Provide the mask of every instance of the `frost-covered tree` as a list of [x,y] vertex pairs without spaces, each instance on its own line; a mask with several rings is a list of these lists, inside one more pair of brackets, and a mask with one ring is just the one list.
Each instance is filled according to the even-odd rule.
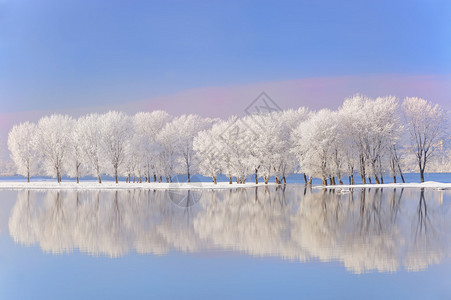
[[367,124],[366,129],[369,138],[364,143],[365,155],[370,168],[370,172],[374,177],[377,183],[383,183],[383,179],[382,176],[384,168],[384,160],[390,152],[390,147],[397,141],[400,131],[400,124],[397,112],[398,105],[395,97],[391,96],[386,97],[380,97],[375,100],[367,102],[364,110],[366,114],[366,120]]
[[67,160],[67,156],[71,139],[71,130],[72,118],[67,115],[55,115],[48,116],[41,118],[38,124],[38,148],[41,155],[42,155],[43,161],[42,161],[44,170],[47,175],[56,177],[58,182],[61,182],[63,171]]
[[101,126],[100,121],[100,116],[97,114],[89,114],[79,118],[77,122],[80,128],[79,135],[79,139],[82,158],[86,167],[87,167],[89,173],[98,178],[98,182],[101,183],[101,174],[103,173],[104,165],[104,153],[101,146],[102,136]]
[[354,174],[359,164],[359,159],[360,149],[356,146],[359,144],[356,140],[355,136],[353,136],[353,130],[350,130],[353,122],[349,122],[349,112],[340,108],[338,111],[340,123],[340,133],[341,133],[339,138],[344,161],[343,164],[344,169],[344,173],[348,175],[348,184],[355,184]]
[[129,170],[132,165],[134,171],[138,166],[141,170],[141,174],[145,174],[145,177],[149,183],[153,176],[153,181],[157,181],[157,174],[162,172],[159,163],[158,156],[159,158],[161,148],[157,140],[157,136],[163,128],[172,118],[167,112],[159,110],[151,112],[141,112],[136,114],[133,119],[134,134],[132,138],[132,142],[130,146],[130,150],[126,158],[128,167]]
[[196,153],[199,163],[198,168],[200,175],[208,176],[212,178],[215,185],[217,182],[217,178],[221,170],[220,165],[220,161],[219,157],[221,154],[217,146],[217,138],[216,134],[218,125],[216,123],[211,129],[202,131],[194,138],[193,143],[193,148]]
[[340,148],[346,149],[345,155],[346,163],[351,170],[354,161],[358,161],[359,170],[364,184],[368,177],[371,181],[371,176],[373,176],[377,184],[383,181],[382,175],[388,161],[387,157],[390,153],[390,149],[400,132],[400,124],[397,112],[398,105],[395,97],[390,96],[384,97],[380,97],[374,100],[364,96],[356,95],[345,100],[340,110],[345,131],[348,135],[347,140],[351,141],[356,153],[354,159],[352,159],[352,148],[344,146]]
[[263,176],[266,184],[270,176],[274,176],[276,183],[286,183],[286,176],[296,170],[296,158],[291,149],[293,146],[293,142],[290,138],[292,130],[308,117],[308,110],[304,108],[300,108],[296,110],[289,110],[277,112],[272,112],[268,114],[260,116],[260,130],[254,128],[258,132],[255,144],[258,146],[255,148],[259,154],[261,165],[261,173]]
[[175,174],[177,167],[177,163],[179,165],[177,144],[180,133],[179,128],[172,123],[174,122],[170,122],[165,124],[165,125],[156,137],[157,145],[159,148],[158,153],[158,167],[161,173],[160,174],[165,176],[167,182],[172,182],[172,178]]
[[113,111],[107,113],[100,116],[102,149],[105,155],[105,159],[109,165],[107,172],[115,178],[115,182],[118,183],[118,178],[119,170],[122,166],[126,155],[127,146],[130,142],[130,139],[132,135],[132,125],[128,117],[125,113]]
[[142,183],[142,176],[145,175],[145,181],[147,182],[150,176],[149,163],[150,157],[152,154],[152,141],[149,133],[150,129],[148,124],[150,119],[150,113],[146,112],[139,112],[131,118],[133,129],[130,140],[127,144],[126,154],[124,164],[123,173],[126,177],[129,183],[132,175],[134,179],[138,176],[138,181]]
[[[286,176],[300,170],[295,166],[297,166],[296,157],[291,150],[293,147],[293,142],[291,138],[291,133],[300,123],[304,121],[308,118],[310,113],[308,109],[304,107],[301,107],[295,110],[291,109],[279,112],[276,114],[277,124],[279,127],[279,132],[277,137],[274,138],[279,139],[282,144],[281,146],[283,150],[280,152],[279,160],[276,164],[276,168],[277,172],[282,180],[286,183]],[[306,178],[304,175],[305,182],[307,182]]]
[[67,174],[72,177],[76,177],[76,182],[79,183],[79,178],[85,175],[84,169],[82,165],[83,165],[83,153],[82,149],[84,134],[83,132],[84,128],[79,120],[72,120],[70,126],[70,137],[68,146],[67,165]]
[[277,112],[272,112],[265,114],[256,114],[244,118],[244,123],[248,125],[245,131],[247,135],[246,142],[249,147],[247,151],[247,163],[250,173],[253,169],[256,178],[260,174],[263,178],[266,185],[273,174],[277,183],[281,183],[285,176],[286,171],[285,160],[287,152],[289,153],[289,145],[284,138],[284,132],[290,130],[283,125],[288,125],[283,118],[282,114]]
[[[348,132],[349,136],[349,142],[351,142],[355,157],[354,158],[357,163],[358,169],[364,185],[366,182],[367,170],[367,166],[365,144],[369,139],[366,129],[367,124],[366,121],[365,111],[366,103],[371,99],[357,94],[350,98],[346,99],[340,109],[341,113],[344,115],[343,119],[344,125]],[[353,162],[348,156],[347,163],[348,164]]]
[[347,134],[342,121],[343,115],[336,111],[332,111],[327,121],[327,123],[331,124],[331,134],[330,138],[329,169],[330,174],[329,175],[333,185],[337,184],[335,178],[337,178],[339,184],[344,184],[342,179],[348,169],[346,167],[346,160],[345,145],[344,145],[347,141],[346,136]]
[[[139,112],[131,118],[121,112],[110,112],[102,115],[90,114],[73,121],[70,117],[57,115],[42,118],[37,127],[29,123],[18,125],[11,130],[8,145],[19,172],[29,178],[38,164],[47,175],[55,176],[60,183],[63,173],[78,179],[85,174],[97,176],[100,184],[102,173],[114,176],[117,183],[119,174],[125,175],[129,182],[137,177],[140,183],[143,177],[146,182],[160,180],[164,176],[169,183],[175,174],[187,174],[189,182],[193,173],[211,176],[216,183],[219,173],[226,175],[231,183],[234,176],[238,183],[245,183],[249,174],[254,174],[256,185],[261,176],[266,184],[273,175],[277,183],[286,183],[286,176],[294,172],[303,173],[305,182],[313,177],[321,178],[324,184],[342,184],[345,176],[349,177],[349,183],[354,184],[354,173],[359,171],[363,183],[370,182],[383,183],[383,176],[388,172],[396,180],[396,175],[402,175],[402,168],[413,169],[411,165],[419,165],[422,182],[426,165],[438,147],[444,155],[448,144],[443,135],[447,117],[440,107],[418,98],[406,98],[402,106],[407,125],[402,125],[397,98],[390,96],[373,99],[357,94],[344,101],[343,105],[336,111],[327,110],[311,113],[305,108],[266,113],[258,113],[242,117],[233,116],[226,121],[207,119],[194,115],[184,115],[173,118],[163,111]],[[403,128],[407,128],[413,145],[409,148],[404,140]],[[412,149],[414,154],[406,155],[407,149]]]
[[434,153],[440,142],[443,143],[444,133],[446,128],[447,120],[445,112],[438,104],[434,104],[424,99],[413,97],[407,97],[403,102],[402,107],[404,114],[406,125],[410,135],[411,141],[411,148],[416,158],[420,173],[421,182],[424,182],[424,175],[425,169],[429,160]]
[[26,122],[14,126],[9,133],[8,138],[8,148],[11,153],[11,158],[14,162],[16,166],[17,170],[17,174],[22,175],[27,177],[27,182],[31,181],[30,180],[30,176],[33,175],[36,170],[37,166],[37,156],[38,154],[36,150],[37,134],[37,127],[34,123]]
[[292,134],[293,148],[293,152],[299,160],[304,172],[311,177],[317,177],[322,179],[323,185],[327,185],[327,179],[331,176],[332,172],[331,168],[332,162],[330,161],[331,151],[331,147],[334,142],[335,136],[335,127],[336,125],[331,117],[332,112],[330,110],[324,109],[313,114],[305,121],[299,124],[299,126],[294,129]]
[[252,145],[249,135],[252,134],[247,124],[241,119],[235,116],[233,116],[226,121],[221,123],[218,129],[218,147],[220,150],[221,164],[221,168],[225,174],[225,175],[229,177],[230,184],[233,176],[236,178],[237,183],[244,183],[248,174],[252,172],[245,158],[247,156]]
[[180,169],[178,170],[181,172],[186,172],[188,182],[191,182],[191,174],[197,172],[197,157],[193,148],[193,141],[196,135],[202,130],[204,130],[211,126],[212,120],[208,119],[204,119],[197,115],[189,114],[191,115],[183,115],[174,119],[170,125],[178,132],[177,137],[173,142],[175,143],[176,154],[178,157]]

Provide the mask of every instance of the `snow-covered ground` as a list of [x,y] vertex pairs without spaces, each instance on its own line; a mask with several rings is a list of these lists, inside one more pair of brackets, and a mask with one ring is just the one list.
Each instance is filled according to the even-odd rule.
[[376,184],[368,184],[362,185],[364,184],[350,185],[343,185],[319,186],[315,186],[318,188],[336,189],[340,189],[343,191],[347,190],[351,188],[429,188],[442,190],[445,189],[451,189],[451,183],[445,183],[430,181],[422,183],[398,183]]
[[[253,182],[248,182],[244,184],[238,184],[234,181],[231,185],[227,182],[219,182],[215,184],[212,182],[193,182],[189,183],[185,182],[161,183],[130,183],[120,182],[117,184],[112,181],[105,181],[100,184],[95,181],[82,181],[78,184],[74,182],[64,182],[58,183],[54,181],[38,181],[29,183],[22,181],[0,181],[0,189],[67,189],[84,190],[119,189],[219,189],[259,187],[268,186],[263,183],[256,184]],[[451,189],[451,183],[446,183],[431,181],[421,183],[398,183],[376,184],[336,185],[325,186],[317,185],[313,188],[339,189],[344,192],[352,188],[428,188],[442,190],[447,189]],[[269,183],[272,187],[276,183]]]
[[[120,182],[117,184],[111,181],[105,181],[100,184],[98,182],[90,181],[83,181],[78,184],[75,182],[64,182],[58,183],[55,181],[43,181],[29,182],[29,183],[21,181],[0,181],[0,189],[70,189],[87,190],[110,189],[216,189],[239,188],[246,188],[258,186],[264,186],[263,182],[257,185],[254,183],[250,182],[243,184],[238,184],[234,181],[231,185],[229,182],[219,182],[215,184],[212,182],[195,182],[189,183],[185,182],[181,183],[177,182],[169,183],[130,183]],[[274,185],[274,183],[270,183],[267,185]]]

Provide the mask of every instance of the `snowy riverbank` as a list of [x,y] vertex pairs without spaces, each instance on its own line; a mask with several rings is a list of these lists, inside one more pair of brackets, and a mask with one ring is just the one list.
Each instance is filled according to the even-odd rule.
[[427,188],[441,190],[451,189],[451,183],[445,183],[430,181],[422,183],[398,183],[376,184],[370,184],[342,185],[320,186],[316,186],[315,188],[338,189],[343,191],[348,190],[351,188]]
[[[15,181],[0,181],[0,189],[50,189],[65,190],[69,189],[80,190],[92,190],[115,189],[218,189],[241,188],[248,188],[258,186],[265,186],[265,183],[256,184],[251,182],[243,184],[238,184],[234,182],[230,185],[229,182],[219,182],[215,184],[212,182],[193,182],[189,183],[185,182],[181,183],[177,182],[169,183],[129,183],[121,182],[117,183],[110,181],[105,181],[101,183],[83,181],[78,184],[74,182],[61,182],[61,183],[46,181],[27,182]],[[270,183],[267,185],[275,185],[274,183]]]
[[[116,183],[112,181],[105,181],[100,184],[95,181],[83,181],[78,184],[74,182],[63,182],[59,183],[51,181],[38,181],[34,182],[14,181],[0,181],[0,189],[41,189],[48,190],[46,189],[67,190],[71,189],[78,190],[93,190],[116,189],[204,189],[221,189],[258,187],[271,186],[275,186],[275,183],[270,183],[266,185],[263,183],[256,184],[253,182],[242,184],[223,182],[219,182],[215,184],[212,182],[193,182],[189,183],[185,182],[161,183],[128,183],[122,182]],[[399,183],[375,184],[337,185],[323,186],[314,184],[313,188],[318,188],[335,189],[344,191],[354,188],[427,188],[441,190],[451,189],[451,183],[444,183],[432,181],[422,183]],[[301,187],[305,184],[299,184]]]

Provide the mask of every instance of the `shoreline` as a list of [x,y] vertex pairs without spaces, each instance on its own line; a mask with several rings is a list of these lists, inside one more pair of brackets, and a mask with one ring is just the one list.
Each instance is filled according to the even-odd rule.
[[[272,186],[283,186],[283,184],[277,184],[272,182],[267,184],[261,183],[257,184],[250,182],[243,184],[224,182],[219,182],[215,184],[212,182],[196,182],[186,183],[188,182],[158,183],[154,182],[148,183],[130,183],[120,182],[116,184],[114,181],[106,181],[99,183],[96,181],[84,181],[79,183],[71,182],[63,182],[59,183],[51,181],[38,181],[34,182],[12,181],[0,181],[0,190],[16,190],[20,189],[41,190],[119,190],[135,189],[148,190],[167,190],[180,189],[184,190],[193,189],[225,189],[246,188]],[[328,185],[330,186],[314,185],[310,188],[321,189],[339,190],[345,192],[357,188],[423,188],[441,190],[451,190],[451,183],[445,183],[430,181],[422,183],[388,183],[382,184]],[[304,187],[304,183],[286,183],[290,186],[297,185]]]
[[446,190],[451,189],[451,183],[445,183],[430,181],[422,183],[394,183],[376,184],[372,184],[340,185],[318,186],[313,187],[315,188],[330,189],[341,190],[343,191],[355,188],[424,188],[440,190]]
[[183,190],[196,189],[221,189],[244,188],[248,188],[264,186],[275,186],[275,183],[270,183],[266,184],[262,183],[257,184],[253,183],[238,184],[234,182],[230,185],[229,182],[219,182],[215,184],[212,182],[193,182],[189,183],[185,182],[161,183],[130,183],[120,182],[116,184],[114,181],[105,181],[101,183],[95,182],[82,182],[78,183],[72,182],[61,182],[61,183],[46,181],[29,182],[13,181],[0,181],[0,190],[16,190],[20,189],[41,190],[128,190],[132,189],[151,190],[168,190],[179,189]]

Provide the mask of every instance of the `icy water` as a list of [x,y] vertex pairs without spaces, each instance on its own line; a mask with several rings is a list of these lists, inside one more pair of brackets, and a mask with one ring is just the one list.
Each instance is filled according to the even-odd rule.
[[0,191],[0,299],[146,299],[225,298],[229,299],[334,298],[396,299],[403,298],[434,299],[451,299],[451,191],[408,189],[356,189],[351,193],[343,194],[315,189],[304,189],[304,185],[288,185],[284,188],[266,187],[229,190],[179,191],[128,190],[114,191]]

